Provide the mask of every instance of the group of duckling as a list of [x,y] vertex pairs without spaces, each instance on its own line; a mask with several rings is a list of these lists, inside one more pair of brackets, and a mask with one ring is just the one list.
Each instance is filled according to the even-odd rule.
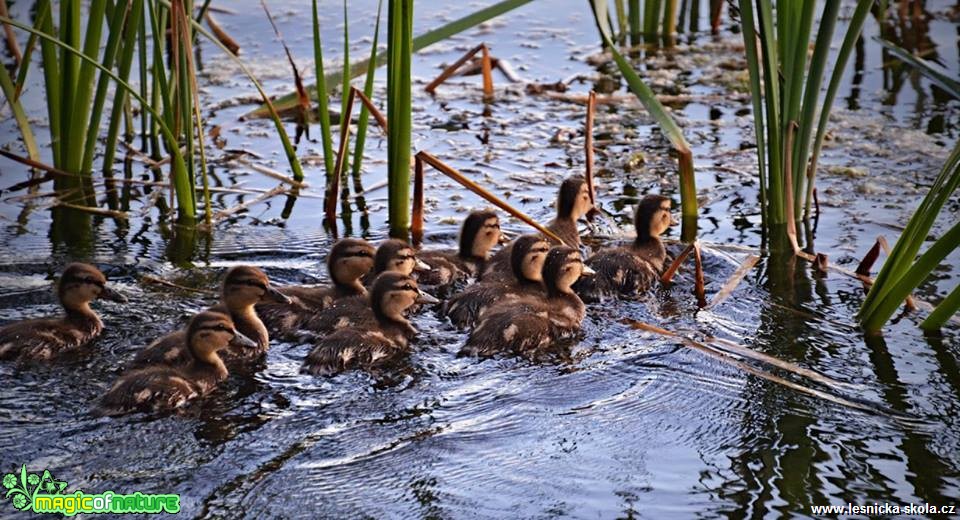
[[[504,352],[537,359],[560,340],[577,334],[586,313],[585,303],[606,297],[633,296],[650,288],[662,269],[668,254],[659,238],[673,222],[669,198],[647,194],[637,206],[635,221],[637,237],[632,243],[600,250],[585,260],[581,257],[577,221],[593,208],[587,183],[578,175],[564,180],[559,191],[556,217],[546,227],[566,243],[553,246],[543,235],[522,235],[491,255],[501,238],[499,218],[493,211],[472,211],[464,221],[457,250],[417,250],[403,241],[390,239],[375,247],[361,239],[345,238],[333,244],[326,261],[331,285],[273,287],[264,272],[253,266],[237,266],[228,270],[221,284],[220,303],[194,315],[185,328],[163,336],[141,350],[108,391],[98,401],[94,410],[101,415],[171,411],[214,390],[234,370],[248,369],[267,352],[271,336],[314,343],[302,366],[303,373],[330,375],[353,369],[378,370],[405,357],[417,332],[407,316],[423,306],[432,304],[458,328],[470,330],[460,355],[490,357]],[[123,302],[126,298],[106,285],[106,277],[91,264],[68,264],[60,278],[57,293],[66,314],[60,318],[21,321],[0,328],[0,360],[50,360],[83,347],[101,333],[104,324],[89,305],[96,298]]]

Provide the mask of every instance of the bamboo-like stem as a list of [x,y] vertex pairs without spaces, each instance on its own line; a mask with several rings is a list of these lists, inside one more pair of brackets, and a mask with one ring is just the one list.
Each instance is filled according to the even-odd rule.
[[493,101],[494,94],[493,85],[491,59],[487,45],[485,44],[481,44],[482,54],[481,64],[482,68],[482,74],[484,98],[485,103]]
[[663,285],[668,285],[672,283],[672,279],[682,263],[693,250],[693,244],[691,243],[686,246],[685,248],[668,267],[661,276],[660,280]]
[[210,11],[207,11],[204,18],[206,21],[216,39],[235,56],[239,55],[240,46],[216,21]]
[[424,227],[424,161],[420,154],[415,155],[414,182],[414,195],[412,207],[411,222],[411,239],[414,246],[418,247],[422,242]]
[[[14,33],[12,27],[6,24],[2,24],[5,32],[6,42],[8,48],[15,61],[16,66],[19,67],[23,62],[23,54],[20,49]],[[8,13],[6,0],[0,0],[0,16],[5,17],[9,17]]]
[[336,204],[339,191],[340,178],[343,173],[349,138],[349,122],[356,97],[357,90],[353,87],[349,93],[347,99],[342,115],[342,123],[346,121],[346,126],[341,125],[341,132],[339,145],[332,177],[329,184],[326,195],[325,212],[325,220],[330,226],[334,225],[336,216]]
[[564,244],[563,240],[557,235],[528,216],[494,195],[453,168],[426,151],[421,151],[416,154],[416,157],[485,199],[538,231],[556,242],[560,244]]
[[594,179],[593,172],[594,159],[593,134],[594,121],[596,102],[596,92],[591,90],[588,97],[585,127],[585,174],[590,200],[592,206],[591,211],[596,207]]

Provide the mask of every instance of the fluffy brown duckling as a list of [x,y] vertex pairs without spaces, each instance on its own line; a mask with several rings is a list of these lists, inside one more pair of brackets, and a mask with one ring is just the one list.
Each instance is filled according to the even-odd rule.
[[[230,268],[224,277],[221,287],[221,302],[207,310],[228,314],[239,331],[256,343],[256,348],[230,349],[222,354],[228,360],[246,360],[258,358],[266,352],[269,346],[269,332],[255,310],[255,305],[261,302],[275,302],[288,305],[291,300],[272,286],[267,276],[257,267],[241,265]],[[164,364],[174,366],[186,366],[191,363],[193,358],[189,351],[187,330],[180,330],[163,336],[137,354],[130,367],[143,367]]]
[[[319,334],[329,333],[338,329],[356,326],[365,323],[375,322],[367,294],[338,299],[332,306],[317,313],[302,322],[301,329],[304,333],[299,336],[301,340],[314,338]],[[369,285],[384,272],[394,272],[409,276],[413,274],[415,268],[422,272],[431,270],[429,266],[417,258],[415,249],[404,241],[396,239],[389,239],[378,246],[375,258],[373,275],[370,279]],[[428,303],[440,303],[437,299],[430,297]]]
[[[563,240],[565,245],[576,248],[581,247],[581,241],[577,224],[578,220],[589,212],[593,207],[590,198],[590,191],[585,179],[581,176],[576,175],[566,178],[562,183],[558,192],[556,205],[557,215],[545,226]],[[510,268],[510,260],[513,244],[511,243],[496,253],[487,264],[484,273],[484,277],[495,272],[507,272]]]
[[417,276],[420,285],[431,286],[443,290],[478,275],[483,271],[490,250],[499,243],[501,234],[498,215],[491,211],[472,211],[464,221],[459,240],[459,249],[455,251],[446,250],[422,251],[418,252],[418,258],[431,267],[429,271],[419,271]]
[[105,277],[95,266],[82,263],[70,263],[64,270],[57,285],[57,296],[66,314],[59,318],[35,319],[13,323],[0,328],[0,360],[15,359],[22,361],[34,360],[47,361],[83,346],[98,336],[103,331],[103,324],[100,318],[90,307],[90,302],[97,299],[126,302],[126,298],[107,286]]
[[112,416],[135,412],[157,413],[173,411],[191,400],[207,394],[228,376],[228,370],[218,353],[232,346],[256,349],[258,344],[237,330],[228,314],[212,311],[203,311],[192,318],[186,332],[189,360],[187,366],[179,367],[160,365],[126,371],[100,399],[95,408],[95,414]]
[[473,326],[481,314],[489,307],[508,298],[515,298],[523,296],[545,296],[545,290],[542,281],[542,270],[550,245],[541,235],[523,235],[515,240],[511,255],[511,274],[503,273],[495,273],[484,277],[482,281],[469,286],[462,291],[452,296],[445,306],[444,311],[455,326],[464,328]]
[[370,305],[374,321],[339,330],[321,339],[305,359],[301,371],[317,375],[332,375],[343,371],[359,368],[367,370],[380,368],[407,354],[409,341],[417,332],[405,316],[406,311],[416,303],[433,299],[419,290],[416,280],[409,276],[394,272],[385,272],[376,279],[370,294]]
[[345,238],[338,241],[334,244],[327,258],[327,267],[332,282],[332,286],[289,286],[281,288],[280,292],[291,299],[291,303],[269,303],[263,302],[256,305],[257,313],[270,330],[277,334],[290,335],[299,330],[303,322],[315,313],[331,306],[333,302],[341,298],[366,294],[367,292],[361,280],[373,268],[375,250],[366,240]]
[[430,266],[418,258],[416,249],[405,241],[398,239],[387,239],[378,246],[375,253],[373,270],[364,277],[364,285],[369,287],[381,273],[389,271],[396,272],[407,275],[412,275],[415,270],[430,271]]
[[546,293],[545,297],[526,297],[504,301],[487,309],[480,317],[478,324],[469,337],[466,344],[460,351],[460,355],[487,357],[506,352],[510,352],[532,359],[538,358],[548,350],[555,341],[568,337],[578,331],[585,315],[585,305],[572,289],[572,285],[583,275],[593,274],[584,264],[578,250],[564,246],[557,246],[550,250],[543,266],[542,275]]
[[655,282],[663,269],[667,256],[666,250],[659,237],[675,222],[671,214],[671,199],[658,195],[646,195],[638,204],[635,215],[636,239],[632,244],[601,250],[589,258],[585,263],[598,274],[591,277],[582,279],[575,285],[575,289],[580,296],[588,301],[595,301],[605,297],[618,295],[627,296],[634,296],[649,289]]

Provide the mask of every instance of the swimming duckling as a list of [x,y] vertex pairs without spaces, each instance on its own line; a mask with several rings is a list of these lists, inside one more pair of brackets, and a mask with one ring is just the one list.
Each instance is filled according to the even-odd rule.
[[557,246],[550,250],[543,265],[542,276],[546,292],[545,298],[525,297],[505,300],[489,308],[480,316],[478,324],[471,333],[466,344],[460,351],[460,355],[487,357],[503,352],[512,352],[528,358],[537,358],[547,350],[554,341],[570,336],[578,331],[585,314],[585,305],[572,289],[572,285],[583,275],[589,275],[593,272],[584,265],[578,250],[564,246]]
[[[223,356],[229,360],[258,358],[267,351],[269,344],[268,330],[257,314],[254,306],[261,301],[277,302],[289,304],[291,300],[272,286],[264,273],[257,267],[241,265],[230,268],[224,277],[221,287],[221,302],[207,310],[228,314],[239,331],[257,343],[256,348],[232,349],[224,352]],[[180,330],[163,336],[137,354],[130,367],[143,367],[161,364],[180,367],[190,364],[192,357],[189,351],[187,334],[186,330]]]
[[385,272],[376,279],[370,294],[370,305],[374,321],[339,330],[321,339],[305,360],[301,370],[315,375],[331,375],[355,368],[376,369],[406,354],[409,341],[417,332],[405,316],[405,312],[417,302],[426,303],[434,299],[419,290],[417,283],[412,277],[393,272]]
[[269,303],[263,302],[256,305],[256,312],[271,331],[281,334],[291,334],[299,330],[302,323],[316,312],[330,307],[333,302],[341,298],[366,294],[366,289],[360,281],[374,266],[374,248],[363,239],[341,239],[334,244],[327,258],[327,267],[333,286],[289,286],[281,288],[280,292],[291,299],[291,303]]
[[603,249],[590,257],[585,263],[598,273],[590,278],[581,279],[574,287],[577,293],[587,301],[595,301],[606,296],[618,295],[633,296],[650,288],[660,275],[667,257],[665,248],[659,237],[675,222],[671,214],[671,199],[658,195],[646,195],[638,204],[635,215],[636,238],[633,243],[625,246]]
[[231,346],[256,349],[258,344],[237,330],[228,314],[212,311],[203,311],[192,318],[186,332],[190,362],[185,367],[172,367],[168,365],[160,365],[131,370],[123,374],[100,399],[95,408],[95,414],[112,416],[135,412],[167,412],[179,408],[191,400],[209,393],[228,376],[228,370],[218,353]]
[[[341,328],[356,326],[362,323],[371,323],[375,322],[367,295],[358,295],[339,299],[329,307],[304,320],[300,327],[303,332],[298,339],[314,338],[318,334],[325,334]],[[370,285],[382,272],[395,272],[409,276],[413,274],[415,268],[424,271],[429,271],[430,267],[416,257],[416,250],[404,241],[396,239],[389,239],[382,243],[377,249],[374,261],[374,271],[368,276]],[[432,298],[430,303],[440,303]]]
[[[593,206],[590,200],[590,191],[585,179],[581,176],[575,175],[563,180],[558,193],[556,206],[557,212],[556,217],[549,222],[546,227],[564,241],[564,245],[576,248],[581,247],[581,241],[577,224],[578,220],[589,212]],[[484,277],[495,272],[507,272],[510,268],[510,257],[513,244],[511,243],[496,253],[487,264],[483,274]]]
[[396,272],[407,275],[412,275],[415,270],[429,271],[431,267],[417,257],[417,251],[405,241],[397,239],[389,239],[378,245],[374,258],[374,266],[372,271],[366,275],[364,285],[369,287],[381,273],[389,271]]
[[464,221],[459,240],[459,249],[455,251],[444,250],[436,251],[420,251],[417,257],[430,266],[430,271],[418,271],[418,280],[421,285],[432,286],[444,290],[455,284],[465,282],[468,278],[479,275],[483,270],[489,252],[500,240],[500,231],[499,218],[493,211],[472,211]]
[[498,273],[483,277],[483,280],[467,287],[461,292],[452,296],[445,306],[445,312],[453,324],[461,328],[473,326],[485,309],[507,298],[514,298],[522,296],[545,296],[545,290],[542,284],[542,268],[550,247],[547,241],[540,235],[524,235],[515,240],[511,256],[511,266],[512,274]]
[[0,327],[0,360],[15,359],[22,361],[32,360],[47,361],[67,352],[77,349],[95,338],[102,332],[103,323],[89,305],[92,300],[103,299],[123,303],[127,299],[107,286],[105,277],[95,266],[82,263],[71,263],[64,269],[57,286],[57,296],[65,311],[65,316],[57,318],[25,320]]

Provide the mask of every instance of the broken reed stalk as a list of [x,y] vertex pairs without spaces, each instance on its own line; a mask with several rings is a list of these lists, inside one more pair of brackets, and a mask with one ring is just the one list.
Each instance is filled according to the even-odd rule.
[[435,94],[435,89],[445,81],[456,74],[456,73],[465,63],[476,55],[480,51],[485,48],[485,44],[480,44],[475,47],[466,53],[454,63],[443,70],[440,75],[425,87],[425,91],[431,94]]
[[[482,187],[466,177],[455,169],[441,161],[431,154],[425,151],[419,151],[415,157],[417,162],[421,161],[431,166],[511,215],[534,228],[542,234],[560,244],[565,244],[561,238],[522,212],[516,209],[501,199],[492,194]],[[418,224],[422,227],[422,223]]]
[[591,90],[589,94],[587,105],[587,112],[585,126],[585,176],[590,198],[591,205],[595,208],[596,204],[595,199],[595,190],[593,172],[594,159],[593,134],[594,121],[596,102],[596,92]]
[[[785,142],[784,157],[785,194],[786,208],[794,208],[793,175],[793,144],[798,125],[796,121],[789,121]],[[786,230],[788,238],[795,254],[802,250],[798,244],[797,238],[796,219],[792,217],[786,219]]]
[[693,244],[688,244],[684,249],[670,265],[661,276],[660,280],[663,285],[668,285],[672,283],[672,279],[682,263],[693,250]]
[[751,254],[746,257],[736,270],[709,303],[706,308],[711,308],[725,301],[739,285],[748,272],[756,266],[760,259],[760,256]]
[[696,298],[697,296],[698,307],[703,308],[707,305],[705,294],[705,285],[703,268],[702,263],[701,249],[699,241],[695,240],[692,245],[693,246],[695,265],[695,284],[694,286]]
[[423,213],[424,197],[423,191],[424,177],[424,170],[423,161],[419,155],[415,157],[414,180],[414,195],[412,207],[411,222],[411,235],[412,243],[416,248],[422,243],[423,233],[423,223],[424,217]]
[[489,102],[493,101],[494,93],[493,87],[491,57],[488,48],[485,43],[481,44],[482,56],[481,64],[482,68],[483,89],[485,102]]
[[234,56],[238,56],[240,48],[239,44],[216,22],[210,11],[207,11],[204,17],[213,34],[219,42],[225,46]]
[[248,161],[242,158],[237,158],[236,161],[248,167],[257,172],[290,185],[291,186],[298,189],[304,189],[308,187],[308,184],[298,181],[293,178],[287,176],[276,170],[254,163]]
[[794,390],[838,404],[852,408],[867,411],[875,410],[873,407],[825,392],[799,384],[755,367],[736,359],[729,353],[665,329],[632,319],[624,319],[634,329],[642,330],[679,340],[685,345],[703,353],[717,360],[751,374]]
[[[3,24],[6,39],[6,43],[9,50],[15,61],[15,65],[19,68],[23,60],[23,55],[20,49],[14,32],[12,27],[6,24]],[[7,7],[6,0],[0,0],[0,16],[9,17]]]
[[340,178],[342,174],[346,157],[349,138],[349,123],[352,113],[353,106],[356,98],[355,89],[351,89],[348,95],[347,101],[341,116],[341,130],[340,141],[332,177],[326,193],[325,214],[325,219],[329,226],[334,226],[336,215],[336,205],[339,188]]
[[[874,244],[858,265],[855,274],[863,283],[865,290],[869,291],[870,287],[873,285],[874,281],[871,275],[871,269],[878,258],[881,250],[889,257],[890,253],[890,247],[884,236],[878,236]],[[917,305],[912,295],[908,295],[905,300],[905,310],[911,312],[917,310]]]
[[334,225],[336,217],[336,206],[340,180],[343,175],[344,166],[349,140],[349,123],[355,101],[359,99],[375,119],[385,136],[388,135],[388,123],[386,118],[363,92],[355,87],[351,87],[341,119],[347,123],[342,128],[336,160],[331,181],[325,196],[325,220],[330,226]]
[[232,215],[250,207],[287,191],[287,187],[281,184],[276,187],[262,194],[255,198],[232,207],[218,212],[214,215],[213,219],[214,223],[218,223],[224,219]]

